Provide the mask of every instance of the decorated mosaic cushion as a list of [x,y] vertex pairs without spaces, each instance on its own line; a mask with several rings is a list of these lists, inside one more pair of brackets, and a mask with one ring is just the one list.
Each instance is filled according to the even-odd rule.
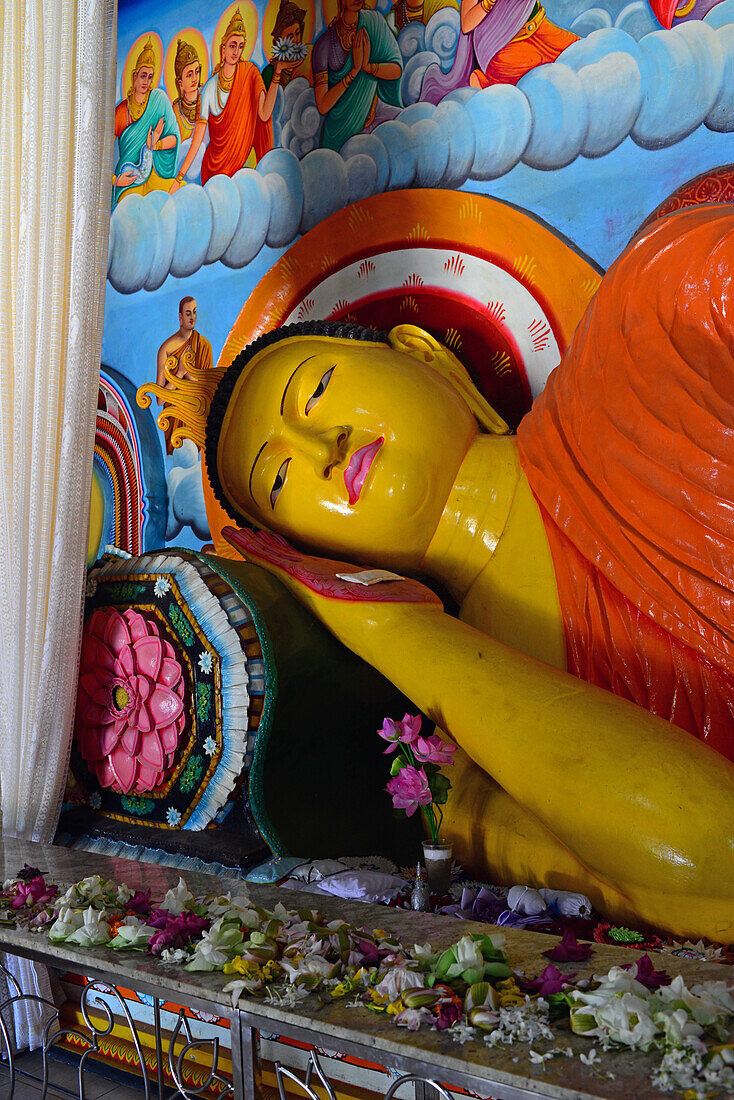
[[177,549],[150,553],[136,558],[108,557],[90,571],[75,729],[66,798],[55,842],[111,855],[238,874],[272,856],[310,857],[382,851],[410,860],[419,841],[420,822],[394,819],[385,789],[384,759],[376,732],[386,715],[401,716],[410,705],[396,688],[332,637],[275,578],[255,565]]
[[89,573],[71,767],[73,777],[69,801],[86,802],[92,811],[125,822],[166,830],[200,830],[217,825],[229,811],[231,801],[245,777],[252,780],[253,763],[268,697],[261,641],[251,610],[206,561],[191,553],[179,551],[148,554],[135,558],[111,556]]

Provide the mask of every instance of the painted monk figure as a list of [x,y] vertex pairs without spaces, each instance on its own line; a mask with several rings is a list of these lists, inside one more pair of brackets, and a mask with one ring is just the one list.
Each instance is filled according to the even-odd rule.
[[541,4],[535,0],[461,0],[460,13],[462,34],[459,39],[456,56],[450,72],[443,74],[438,66],[432,65],[426,72],[421,93],[421,100],[437,103],[451,91],[467,85],[479,89],[496,84],[517,84],[521,77],[536,67],[555,61],[566,48],[578,39],[576,35],[550,22]]
[[[177,387],[176,379],[192,379],[191,370],[210,370],[213,365],[212,348],[210,342],[195,329],[197,318],[197,302],[192,296],[181,298],[179,305],[179,330],[166,339],[161,345],[157,354],[157,372],[156,383],[163,391],[175,391]],[[172,416],[168,418],[164,433],[166,452],[170,456],[173,452],[172,436],[174,429],[181,426],[181,421]]]
[[194,157],[201,143],[208,122],[209,140],[202,163],[201,179],[202,185],[215,174],[233,175],[246,164],[253,153],[257,162],[273,147],[272,116],[283,63],[277,62],[270,87],[266,90],[260,71],[255,64],[242,58],[246,40],[244,21],[238,8],[230,20],[220,45],[220,62],[205,84],[201,94],[201,116],[197,124],[191,147]]
[[[190,392],[209,402],[204,455],[212,489],[234,520],[274,532],[229,529],[226,536],[250,559],[273,571],[342,641],[388,677],[459,745],[443,827],[463,864],[496,880],[583,890],[615,922],[646,922],[677,934],[734,942],[734,439],[734,213],[710,206],[655,222],[609,270],[560,365],[513,438],[453,354],[422,330],[401,325],[389,334],[316,322],[268,333],[246,348],[230,367],[196,375]],[[363,587],[338,578],[368,565],[433,577],[449,590],[460,610],[458,618],[446,613],[435,595],[415,581],[397,579]],[[203,443],[202,423],[188,418],[189,431]]]

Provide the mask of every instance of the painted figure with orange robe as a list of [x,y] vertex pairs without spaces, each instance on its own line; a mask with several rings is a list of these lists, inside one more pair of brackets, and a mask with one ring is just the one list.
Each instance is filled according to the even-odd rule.
[[[174,391],[177,387],[177,379],[191,378],[190,370],[210,370],[213,365],[212,347],[209,341],[196,330],[197,316],[197,301],[191,296],[186,296],[179,302],[179,330],[164,340],[157,353],[157,372],[156,381],[161,390]],[[168,455],[173,454],[174,446],[172,436],[175,429],[181,427],[181,421],[173,416],[167,416],[164,430],[165,448]]]
[[555,61],[567,47],[577,40],[577,36],[548,20],[545,10],[537,0],[460,0],[461,32],[452,69],[446,75],[435,65],[430,66],[425,75],[421,95],[423,101],[437,103],[452,90],[468,86],[480,89],[496,84],[517,84],[521,77],[534,68]]
[[[189,154],[192,161],[198,151],[208,123],[209,139],[202,164],[201,175],[202,185],[216,173],[232,176],[247,163],[253,153],[257,163],[273,146],[272,117],[283,63],[277,63],[270,87],[266,90],[260,71],[254,63],[242,59],[246,38],[244,22],[238,7],[226,29],[220,45],[220,61],[202,89],[200,117],[196,123]],[[185,162],[179,175],[183,175],[189,166]]]

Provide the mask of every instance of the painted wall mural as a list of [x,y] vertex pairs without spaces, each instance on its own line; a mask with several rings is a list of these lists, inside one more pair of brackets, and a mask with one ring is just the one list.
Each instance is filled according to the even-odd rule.
[[[586,258],[597,274],[606,269],[649,216],[698,176],[694,201],[727,191],[720,169],[734,161],[734,0],[652,0],[588,2],[573,0],[398,0],[245,0],[214,8],[198,1],[121,0],[114,173],[103,362],[132,388],[154,379],[166,386],[166,363],[176,376],[218,363],[233,324],[260,281],[267,276],[273,302],[279,293],[270,276],[286,250],[346,207],[357,221],[368,210],[373,232],[384,223],[369,201],[390,191],[397,197],[387,211],[391,243],[378,265],[358,276],[367,303],[374,291],[383,303],[379,324],[406,317],[395,290],[412,278],[414,303],[430,295],[442,340],[462,329],[476,361],[487,333],[466,329],[466,302],[485,285],[478,254],[492,246],[491,216],[475,231],[468,267],[462,224],[440,242],[447,256],[462,239],[462,275],[442,270],[434,245],[421,257],[414,248],[442,195],[453,192],[486,196],[519,209]],[[174,448],[175,421],[171,418],[149,446],[166,472],[161,498],[166,517],[161,540],[198,548],[210,541],[198,451],[189,440]],[[343,259],[345,240],[307,244],[338,267],[309,312],[309,294],[303,294],[298,316],[340,315],[340,303],[354,297]],[[521,340],[547,341],[541,309],[533,335],[505,323],[505,344],[494,334],[489,357],[505,367],[507,387],[532,389],[532,361],[512,349]],[[535,262],[529,250],[505,258],[507,269]],[[384,312],[385,286],[393,282],[392,305]],[[498,310],[507,308],[500,286],[493,287]],[[554,367],[553,332],[543,354]],[[463,286],[447,290],[455,274]]]

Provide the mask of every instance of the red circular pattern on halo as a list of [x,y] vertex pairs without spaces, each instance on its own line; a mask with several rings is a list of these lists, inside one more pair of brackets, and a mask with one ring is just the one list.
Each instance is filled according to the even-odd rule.
[[734,204],[734,165],[730,164],[713,169],[701,174],[678,188],[648,217],[641,228],[645,228],[659,219],[679,210],[697,205],[720,204]]

